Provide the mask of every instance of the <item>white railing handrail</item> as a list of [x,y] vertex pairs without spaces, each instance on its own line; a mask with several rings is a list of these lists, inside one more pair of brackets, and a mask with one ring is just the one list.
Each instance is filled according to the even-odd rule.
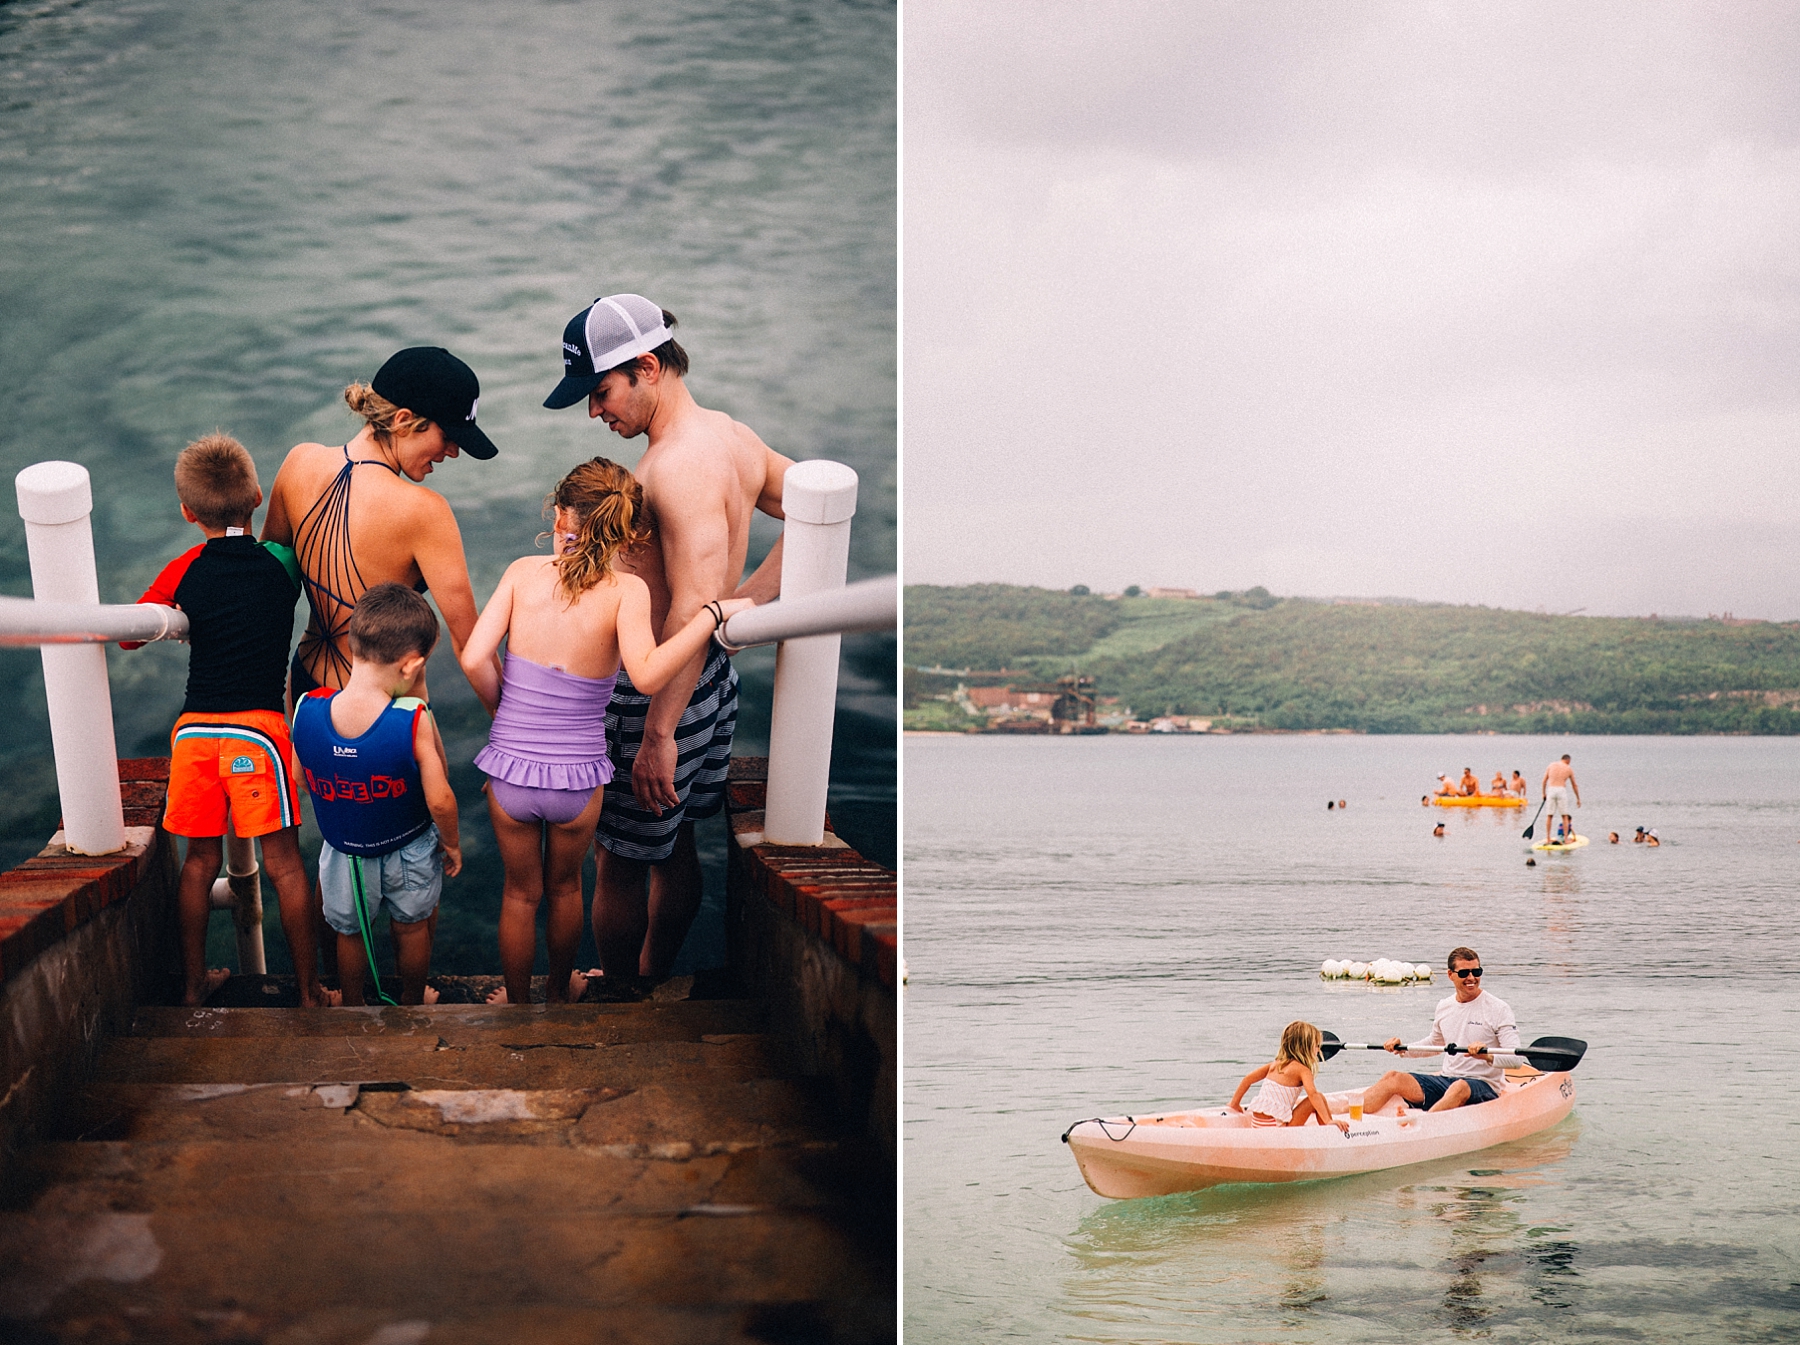
[[720,642],[733,650],[813,635],[890,630],[897,627],[898,605],[897,576],[890,575],[858,581],[838,589],[773,602],[740,612],[727,620],[719,633]]
[[0,648],[71,644],[105,644],[119,641],[148,642],[163,640],[185,641],[188,636],[188,617],[178,609],[154,604],[93,604],[47,601],[0,595]]
[[[180,610],[155,604],[89,604],[54,602],[0,595],[0,647],[25,647],[59,644],[103,644],[124,641],[186,641],[189,621]],[[891,630],[897,627],[898,603],[897,577],[892,575],[858,581],[841,589],[778,601],[742,612],[729,619],[720,633],[722,642],[734,650],[819,634]]]
[[[15,478],[19,509],[25,528],[35,599],[0,597],[0,646],[40,646],[67,849],[84,854],[112,854],[125,840],[106,661],[102,643],[186,639],[188,618],[174,609],[154,604],[101,604],[91,533],[92,492],[89,472],[76,462],[44,462],[27,467]],[[771,705],[764,833],[770,843],[805,846],[823,845],[841,632],[892,629],[897,625],[898,589],[894,575],[845,585],[851,521],[855,512],[858,478],[850,467],[823,459],[793,463],[783,478],[782,600],[735,615],[719,633],[735,647],[776,642],[778,647]],[[231,872],[245,877],[234,856]]]

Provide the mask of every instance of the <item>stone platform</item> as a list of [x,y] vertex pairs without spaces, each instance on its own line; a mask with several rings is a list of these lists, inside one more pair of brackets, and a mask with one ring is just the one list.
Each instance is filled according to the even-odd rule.
[[[126,852],[94,861],[49,848],[0,884],[0,1341],[246,1345],[444,1345],[465,1342],[783,1342],[856,1345],[895,1338],[897,1270],[893,1150],[895,902],[891,876],[839,845],[821,873],[744,832],[751,782],[734,779],[734,942],[755,955],[743,966],[657,985],[594,985],[594,1004],[508,1008],[479,1003],[496,978],[435,977],[445,1001],[427,1008],[297,1009],[289,977],[236,977],[209,1008],[161,1007],[172,986],[174,845],[157,827],[165,763],[121,762],[134,841]],[[857,889],[841,908],[815,879]]]

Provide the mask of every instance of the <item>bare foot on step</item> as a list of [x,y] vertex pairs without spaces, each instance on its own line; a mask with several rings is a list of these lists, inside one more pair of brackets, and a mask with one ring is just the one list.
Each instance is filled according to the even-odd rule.
[[206,972],[203,985],[197,989],[189,988],[184,996],[184,1006],[197,1007],[201,1005],[231,977],[231,972],[224,968],[209,968]]

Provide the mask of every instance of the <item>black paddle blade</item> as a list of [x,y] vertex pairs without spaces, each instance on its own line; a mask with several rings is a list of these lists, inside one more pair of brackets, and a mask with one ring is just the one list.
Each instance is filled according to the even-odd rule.
[[1563,1037],[1549,1036],[1537,1039],[1528,1046],[1519,1049],[1515,1054],[1523,1055],[1533,1067],[1545,1072],[1571,1071],[1578,1066],[1587,1049],[1587,1042],[1578,1039]]
[[1321,1061],[1327,1061],[1331,1059],[1343,1049],[1343,1044],[1336,1034],[1328,1030],[1321,1030],[1321,1036],[1322,1040]]
[[1546,798],[1540,805],[1531,822],[1527,827],[1522,834],[1522,838],[1528,840],[1533,839],[1535,828],[1535,823],[1542,814],[1544,807],[1547,802]]

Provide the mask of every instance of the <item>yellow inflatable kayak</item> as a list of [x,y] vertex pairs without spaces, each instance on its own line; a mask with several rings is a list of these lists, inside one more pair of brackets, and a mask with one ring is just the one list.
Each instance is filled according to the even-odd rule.
[[1526,803],[1523,798],[1507,795],[1477,795],[1470,796],[1433,796],[1433,802],[1436,806],[1451,807],[1475,807],[1520,808]]

